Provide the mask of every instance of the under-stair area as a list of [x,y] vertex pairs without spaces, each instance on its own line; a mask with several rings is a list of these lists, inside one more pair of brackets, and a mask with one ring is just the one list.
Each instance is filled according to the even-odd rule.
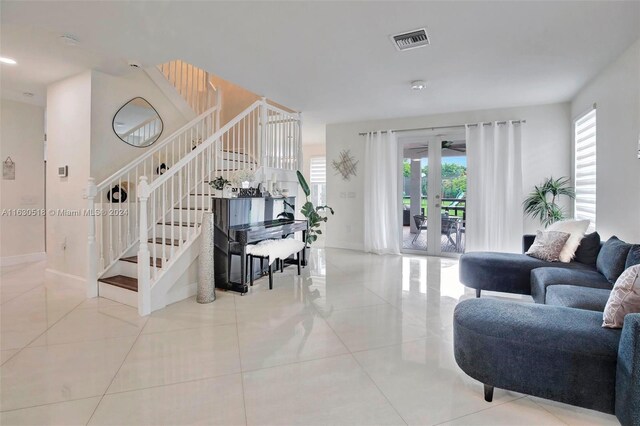
[[[179,61],[155,68],[166,80],[163,91],[169,88],[182,97],[197,116],[175,132],[160,140],[139,157],[98,185],[90,178],[88,192],[89,208],[98,212],[118,212],[117,215],[96,215],[89,218],[89,236],[88,295],[104,297],[136,307],[142,316],[194,294],[201,223],[204,212],[210,210],[214,191],[210,185],[212,179],[221,176],[229,180],[237,170],[250,170],[255,173],[256,182],[263,182],[272,176],[283,182],[296,182],[295,174],[300,160],[300,114],[283,110],[263,99],[255,102],[223,126],[220,126],[221,94],[211,83],[209,75],[203,71]],[[128,195],[122,203],[112,201],[110,194],[116,187],[127,189]]]

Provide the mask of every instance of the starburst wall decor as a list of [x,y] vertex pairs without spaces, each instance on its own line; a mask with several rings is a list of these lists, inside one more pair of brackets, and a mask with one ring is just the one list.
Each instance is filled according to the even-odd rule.
[[351,155],[350,150],[343,150],[339,155],[338,159],[332,161],[332,165],[336,172],[342,176],[343,180],[350,180],[351,175],[356,176],[358,161]]

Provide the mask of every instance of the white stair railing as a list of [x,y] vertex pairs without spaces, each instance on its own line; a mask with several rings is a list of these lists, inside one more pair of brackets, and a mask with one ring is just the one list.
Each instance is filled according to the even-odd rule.
[[91,253],[95,252],[97,257],[94,267],[89,272],[89,286],[95,285],[99,276],[117,262],[122,255],[132,248],[138,239],[140,214],[137,199],[139,195],[138,181],[144,176],[149,184],[157,179],[181,159],[193,151],[198,145],[215,133],[219,124],[217,120],[219,106],[214,106],[148,150],[142,155],[97,185],[90,179],[87,194],[90,210],[95,214],[89,218],[93,222],[89,237]]
[[[254,103],[177,163],[163,175],[150,184],[140,180],[140,232],[138,258],[138,288],[139,310],[142,315],[149,313],[150,306],[146,302],[152,299],[143,292],[151,289],[183,251],[200,234],[200,224],[188,214],[182,216],[183,210],[190,211],[194,206],[209,210],[212,191],[207,182],[218,176],[229,178],[234,171],[250,169],[255,171],[263,165],[263,152],[270,152],[270,166],[292,170],[296,169],[300,147],[300,132],[299,113],[290,113],[270,105],[264,99]],[[174,209],[178,212],[177,222],[182,226],[174,227],[173,220],[166,222],[167,217],[173,218],[172,213]],[[236,163],[230,163],[229,157],[222,157],[221,153],[236,155]],[[154,242],[168,240],[176,243],[159,245]]]
[[219,94],[212,82],[211,75],[205,71],[181,60],[175,60],[158,66],[158,68],[186,101],[196,114],[199,114],[214,106],[215,102],[220,103],[215,99]]
[[263,148],[264,166],[269,167],[290,170],[296,170],[299,168],[298,159],[302,157],[300,156],[301,142],[301,118],[299,113],[291,113],[266,103],[265,104],[262,121],[267,123],[264,129],[264,141]]

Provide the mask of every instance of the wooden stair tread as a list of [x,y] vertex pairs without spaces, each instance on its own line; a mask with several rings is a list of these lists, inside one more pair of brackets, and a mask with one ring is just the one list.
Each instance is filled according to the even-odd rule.
[[137,292],[138,288],[138,279],[121,275],[117,275],[112,277],[100,278],[98,281],[102,282],[122,288],[133,291]]
[[[131,263],[138,263],[138,259],[137,256],[132,256],[130,257],[120,258],[120,260]],[[155,258],[155,261],[156,265],[154,266],[161,268],[162,266],[162,259],[160,258]],[[150,266],[153,266],[153,262],[151,258],[149,260]]]
[[166,225],[175,226],[194,227],[196,224],[193,222],[188,223],[186,222],[181,222],[183,223],[177,222],[159,222],[156,224],[160,225],[162,224]]
[[148,243],[163,244],[168,245],[179,246],[180,244],[179,240],[176,239],[172,240],[169,238],[165,238],[164,240],[160,237],[156,237],[154,242],[153,238],[148,239]]
[[190,210],[203,211],[206,209],[202,207],[181,207],[183,208],[178,207],[174,207],[174,210]]

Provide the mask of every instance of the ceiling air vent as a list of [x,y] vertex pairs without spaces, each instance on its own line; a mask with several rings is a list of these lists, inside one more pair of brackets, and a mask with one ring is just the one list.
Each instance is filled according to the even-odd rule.
[[396,35],[390,37],[393,43],[397,50],[402,51],[425,46],[429,45],[430,43],[426,30],[423,28]]

